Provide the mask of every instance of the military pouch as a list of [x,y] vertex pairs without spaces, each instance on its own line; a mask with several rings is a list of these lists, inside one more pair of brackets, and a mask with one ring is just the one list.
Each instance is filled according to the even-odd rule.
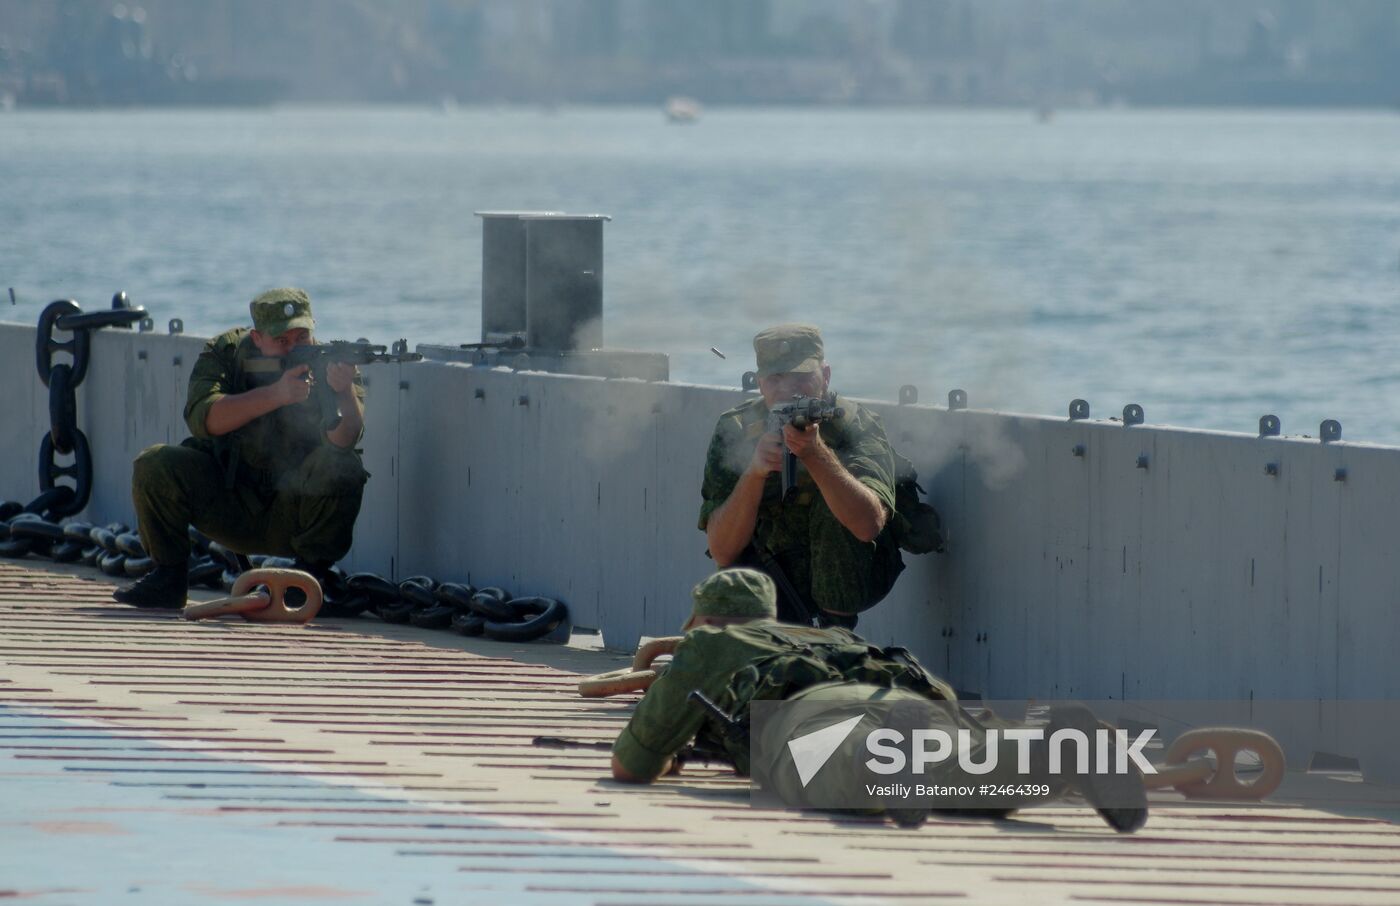
[[945,538],[939,514],[933,506],[919,499],[923,490],[917,481],[917,473],[911,461],[892,449],[895,466],[895,495],[896,507],[891,526],[894,539],[901,549],[912,554],[923,554],[931,552],[942,552],[945,548]]

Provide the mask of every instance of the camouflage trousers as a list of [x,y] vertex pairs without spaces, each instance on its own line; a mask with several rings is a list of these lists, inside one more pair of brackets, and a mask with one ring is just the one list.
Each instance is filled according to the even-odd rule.
[[[967,730],[972,744],[968,754],[975,763],[986,761],[987,729],[953,702],[929,699],[912,690],[849,682],[833,682],[807,688],[789,697],[786,701],[820,702],[821,709],[789,709],[783,716],[764,722],[761,750],[771,763],[752,766],[756,778],[787,804],[831,809],[833,803],[841,803],[840,809],[877,814],[893,803],[883,794],[869,788],[893,782],[935,784],[947,787],[977,787],[984,784],[1047,784],[1059,792],[1064,783],[1038,769],[1030,776],[1016,774],[1016,745],[1011,741],[1000,739],[996,767],[986,774],[968,774],[953,757],[917,775],[908,770],[896,778],[874,774],[866,768],[866,736],[880,727],[897,728],[909,739],[912,729],[943,730],[956,739],[959,730]],[[792,758],[787,755],[787,742],[856,716],[862,717],[827,762],[804,787]],[[970,797],[951,796],[933,806],[937,810],[1004,813],[1046,799],[976,794]]]
[[143,545],[158,564],[175,565],[187,562],[192,547],[187,533],[190,525],[236,552],[294,556],[313,564],[330,564],[342,558],[349,551],[367,475],[355,450],[324,444],[308,455],[298,468],[260,486],[258,482],[241,481],[228,488],[224,468],[213,454],[196,446],[162,444],[147,448],[136,458],[133,468],[133,498]]
[[[779,620],[805,624],[801,610],[815,610],[822,624],[854,628],[857,614],[874,606],[888,594],[905,565],[888,526],[873,542],[860,541],[838,520],[817,491],[809,489],[810,500],[791,517],[784,514],[774,522],[766,524],[762,517],[755,529],[754,542],[741,564],[769,573],[779,587]],[[784,589],[785,583],[774,573],[780,570],[805,605],[792,601]],[[768,556],[756,549],[761,545],[769,552]]]

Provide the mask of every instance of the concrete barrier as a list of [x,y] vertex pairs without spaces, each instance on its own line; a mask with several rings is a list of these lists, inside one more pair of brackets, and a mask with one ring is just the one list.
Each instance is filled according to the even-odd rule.
[[[952,535],[947,554],[905,558],[909,566],[890,597],[861,620],[861,633],[881,644],[904,643],[961,689],[990,698],[1363,700],[1400,698],[1400,622],[1394,615],[1399,589],[1400,448],[1267,437],[874,402],[896,447],[912,459]],[[744,397],[740,390],[567,376],[426,362],[369,368],[365,464],[372,474],[348,566],[401,577],[417,573],[563,598],[578,625],[599,628],[608,646],[629,650],[640,636],[674,635],[688,610],[690,587],[712,569],[696,524],[704,451],[717,414]],[[88,514],[97,520],[131,520],[130,461],[145,445],[182,439],[185,384],[202,339],[107,330],[94,335],[91,370],[78,391],[79,420],[94,449],[96,484]],[[37,491],[37,450],[48,421],[47,396],[34,370],[34,328],[0,324],[0,378],[6,388],[0,452],[0,498],[28,501]],[[1346,741],[1318,718],[1312,744],[1367,749],[1374,765],[1400,762],[1372,740]]]

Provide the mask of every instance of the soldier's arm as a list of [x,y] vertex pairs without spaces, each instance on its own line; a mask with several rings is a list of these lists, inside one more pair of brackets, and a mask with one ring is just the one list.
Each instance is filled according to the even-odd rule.
[[345,448],[353,446],[361,436],[363,429],[363,387],[356,380],[358,372],[354,365],[343,363],[335,363],[327,367],[327,382],[336,394],[341,420],[326,436],[328,441],[338,447]]
[[229,332],[211,339],[205,346],[191,370],[184,415],[188,428],[193,436],[206,439],[233,431],[255,418],[283,405],[279,401],[286,388],[279,388],[276,384],[241,393],[233,393],[234,379],[241,341],[238,332]]
[[670,770],[676,753],[693,739],[705,721],[705,714],[687,699],[691,691],[699,689],[713,699],[721,697],[735,671],[747,661],[748,652],[726,643],[719,630],[701,629],[692,632],[678,645],[671,663],[650,687],[613,746],[612,771],[614,778],[623,782],[650,783]]
[[824,442],[818,426],[812,424],[802,430],[789,425],[784,428],[785,438],[789,449],[803,462],[835,518],[860,541],[869,542],[874,540],[883,529],[889,514],[879,496],[869,487],[860,481],[847,469],[833,449]]
[[768,474],[782,467],[782,448],[778,435],[769,431],[758,438],[746,468],[736,477],[724,463],[739,442],[734,432],[721,429],[716,430],[707,459],[706,475],[703,492],[709,506],[702,514],[702,526],[706,532],[709,551],[717,566],[724,568],[732,565],[752,540]]
[[208,436],[220,436],[239,429],[254,419],[287,405],[301,402],[309,396],[310,386],[305,377],[310,366],[302,365],[287,370],[277,382],[240,393],[218,396],[207,409],[203,426]]

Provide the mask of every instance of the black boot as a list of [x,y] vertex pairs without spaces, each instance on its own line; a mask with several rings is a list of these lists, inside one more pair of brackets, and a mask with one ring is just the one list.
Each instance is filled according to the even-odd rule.
[[188,565],[182,564],[178,566],[158,565],[149,573],[133,584],[114,591],[113,598],[119,603],[145,608],[180,609],[186,605],[188,588]]
[[[1069,778],[1070,787],[1081,795],[1112,828],[1121,833],[1135,832],[1146,824],[1148,817],[1148,803],[1142,774],[1130,763],[1128,773],[1098,773],[1092,764],[1088,774],[1073,773]],[[1048,741],[1058,729],[1074,729],[1082,731],[1091,742],[1096,731],[1108,726],[1100,723],[1086,706],[1074,704],[1052,708],[1045,736]],[[1109,762],[1116,762],[1117,743],[1113,741],[1109,747]]]

